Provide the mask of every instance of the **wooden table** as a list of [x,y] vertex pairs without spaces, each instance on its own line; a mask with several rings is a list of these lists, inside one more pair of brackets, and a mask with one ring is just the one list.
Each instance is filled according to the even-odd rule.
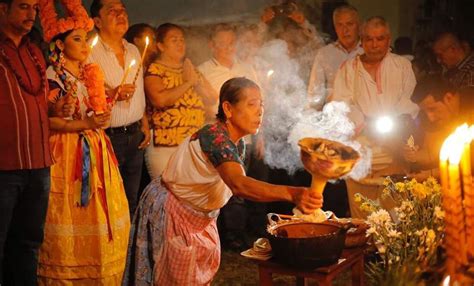
[[352,286],[360,286],[364,285],[364,248],[355,248],[353,249],[345,249],[342,254],[338,262],[332,265],[318,268],[311,270],[305,270],[293,268],[277,263],[271,259],[267,261],[258,261],[260,286],[269,286],[273,285],[272,274],[281,274],[285,275],[296,276],[297,280],[297,285],[306,285],[306,278],[312,278],[317,280],[319,286],[327,286],[332,285],[332,280],[345,270],[351,269],[352,273]]

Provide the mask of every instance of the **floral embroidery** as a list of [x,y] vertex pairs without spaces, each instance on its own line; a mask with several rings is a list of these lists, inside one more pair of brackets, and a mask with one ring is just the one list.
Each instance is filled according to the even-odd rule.
[[[147,110],[154,132],[154,146],[177,146],[187,137],[194,133],[204,124],[205,116],[203,103],[200,97],[193,88],[190,88],[177,100],[173,106],[163,109],[159,109],[149,106]],[[182,72],[182,68],[178,69],[168,67],[160,63],[154,62],[149,66],[146,76],[158,76],[162,79],[166,89],[170,89],[179,86],[183,84]]]
[[191,140],[195,140],[198,139],[202,150],[207,156],[213,165],[215,167],[216,167],[225,162],[234,161],[243,165],[243,162],[245,154],[245,145],[242,139],[239,141],[237,145],[231,140],[225,127],[222,123],[218,122],[211,125],[207,125],[191,136]]

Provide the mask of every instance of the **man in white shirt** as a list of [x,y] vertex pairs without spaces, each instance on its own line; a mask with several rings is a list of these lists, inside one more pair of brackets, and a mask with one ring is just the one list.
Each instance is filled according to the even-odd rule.
[[308,96],[309,106],[320,111],[326,102],[326,98],[332,93],[334,79],[337,71],[344,61],[351,59],[358,55],[363,54],[363,50],[360,44],[359,33],[359,17],[357,9],[350,5],[343,5],[336,8],[333,13],[333,22],[337,37],[337,41],[329,44],[319,49],[315,57],[310,76],[308,87]]
[[[350,116],[356,127],[356,131],[359,136],[358,140],[366,144],[372,151],[372,169],[373,173],[371,179],[376,179],[384,175],[389,175],[396,163],[393,159],[393,140],[387,140],[379,136],[375,136],[371,129],[373,120],[382,116],[387,116],[398,119],[403,114],[415,119],[418,112],[418,106],[410,100],[410,98],[416,84],[415,78],[410,62],[403,57],[393,54],[389,50],[391,38],[390,31],[388,24],[382,17],[372,17],[365,22],[361,30],[361,42],[365,53],[345,62],[336,74],[334,85],[333,100],[346,102],[351,108]],[[384,187],[370,179],[370,186],[367,180],[357,182],[348,179],[347,184],[352,217],[363,217],[367,214],[362,213],[354,201],[354,193],[360,193],[374,200],[379,200]],[[391,138],[400,140],[400,134]]]
[[[199,70],[209,82],[218,94],[220,93],[220,89],[224,82],[235,77],[245,77],[254,81],[256,81],[256,77],[251,66],[246,65],[236,59],[236,33],[234,27],[228,24],[218,24],[213,27],[210,35],[209,48],[211,49],[213,57],[199,66]],[[215,104],[211,105],[206,108],[206,121],[207,123],[215,121],[215,115],[217,112],[218,100],[216,100]]]
[[[92,50],[88,61],[99,64],[103,71],[105,79],[107,97],[113,104],[111,119],[111,126],[106,131],[110,138],[117,158],[129,205],[130,213],[132,218],[138,202],[138,195],[142,169],[144,149],[150,142],[150,133],[145,113],[145,98],[143,82],[143,73],[140,66],[141,56],[138,50],[134,45],[129,43],[123,38],[128,28],[128,15],[124,5],[120,0],[94,0],[91,5],[90,12],[99,35],[99,41]],[[137,63],[130,69],[124,82],[123,78],[133,59]],[[134,83],[137,72],[138,76]]]

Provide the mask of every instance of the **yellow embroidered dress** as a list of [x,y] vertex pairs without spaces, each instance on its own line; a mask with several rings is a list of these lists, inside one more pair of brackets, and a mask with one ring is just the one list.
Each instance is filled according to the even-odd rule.
[[[196,92],[193,88],[189,88],[171,107],[163,109],[159,109],[152,107],[148,107],[148,110],[154,135],[153,141],[155,146],[173,147],[178,145],[187,137],[193,134],[203,126],[205,118],[204,106],[200,96]],[[183,84],[183,69],[172,68],[157,62],[153,62],[149,67],[146,76],[157,76],[161,78],[167,89],[172,89]]]
[[[40,250],[38,270],[40,285],[120,285],[125,263],[130,225],[128,205],[117,162],[108,137],[102,129],[96,129],[79,132],[53,132],[50,138],[50,142],[55,163],[51,168],[51,188],[45,228],[44,242]],[[73,115],[74,119],[84,118],[88,110],[87,91],[83,83],[77,80],[77,112]],[[64,87],[54,71],[50,67],[47,72],[51,89],[50,102],[64,95]]]

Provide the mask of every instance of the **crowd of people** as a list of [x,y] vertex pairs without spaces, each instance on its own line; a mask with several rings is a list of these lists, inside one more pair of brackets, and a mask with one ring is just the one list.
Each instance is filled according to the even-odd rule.
[[[440,75],[434,75],[410,49],[411,41],[403,38],[396,42],[395,54],[390,47],[392,40],[389,23],[378,15],[361,22],[356,8],[345,3],[332,12],[337,40],[324,46],[322,38],[293,1],[264,9],[260,22],[236,27],[231,23],[215,24],[208,35],[210,59],[196,66],[186,53],[186,29],[174,23],[163,23],[156,28],[144,23],[129,26],[127,9],[121,0],[94,0],[88,13],[79,0],[61,0],[65,17],[58,17],[54,0],[0,0],[0,127],[3,133],[0,142],[0,285],[209,285],[218,270],[221,250],[220,232],[226,244],[240,249],[246,243],[236,242],[236,234],[244,232],[247,204],[261,216],[266,202],[286,202],[296,206],[305,214],[323,206],[323,198],[309,192],[308,187],[295,184],[270,184],[272,174],[264,159],[265,141],[256,134],[263,123],[265,98],[273,96],[268,91],[269,75],[259,70],[253,58],[269,38],[284,41],[289,56],[300,65],[299,74],[307,84],[307,109],[318,113],[330,101],[344,101],[350,109],[349,117],[355,126],[354,139],[372,150],[372,172],[363,180],[346,179],[351,217],[365,217],[354,200],[354,193],[360,193],[389,207],[396,203],[381,200],[383,187],[378,179],[387,175],[402,174],[422,179],[436,175],[437,157],[443,138],[462,122],[472,122],[474,90],[474,55],[468,43],[452,32],[436,35],[432,45],[432,53],[442,67]],[[374,123],[380,116],[390,116],[398,123],[399,132],[383,136],[372,131]],[[37,15],[41,23],[43,45],[38,45],[38,33],[32,31]],[[144,171],[152,180],[143,191],[140,187]],[[415,137],[415,146],[406,144],[409,135]],[[225,222],[218,225],[219,214]]]

